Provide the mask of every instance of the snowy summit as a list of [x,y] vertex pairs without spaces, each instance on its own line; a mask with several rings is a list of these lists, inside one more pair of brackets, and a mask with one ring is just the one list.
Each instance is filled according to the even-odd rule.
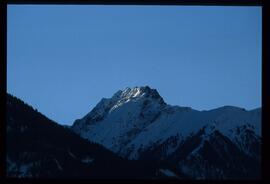
[[234,142],[237,138],[237,130],[245,125],[246,129],[250,129],[257,136],[261,136],[260,122],[261,120],[259,110],[247,111],[245,109],[231,106],[226,106],[207,111],[200,111],[187,107],[173,106],[166,104],[155,88],[145,87],[126,88],[117,92],[110,98],[104,98],[85,116],[81,119],[75,121],[72,127],[72,130],[86,139],[102,144],[107,148],[120,155],[132,159],[139,159],[140,153],[151,148],[155,145],[159,145],[164,144],[168,141],[173,138],[177,140],[173,146],[169,144],[165,155],[171,155],[186,138],[197,133],[203,128],[208,136],[216,130]]

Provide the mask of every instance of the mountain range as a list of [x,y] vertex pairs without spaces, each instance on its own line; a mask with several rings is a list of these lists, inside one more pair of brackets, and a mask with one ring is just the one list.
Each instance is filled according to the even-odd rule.
[[[61,176],[93,178],[97,177],[106,178],[138,178],[209,179],[259,179],[261,175],[261,108],[252,110],[231,106],[226,106],[206,111],[199,111],[189,107],[173,106],[166,103],[156,89],[152,89],[148,86],[123,89],[118,91],[110,98],[103,98],[90,112],[80,119],[75,120],[72,126],[64,127],[50,120],[18,99],[9,95],[7,99],[7,160],[9,176],[28,176],[32,177],[39,176],[50,177]],[[81,171],[71,166],[70,160],[78,165]],[[28,169],[33,167],[33,159],[34,161],[36,176]],[[52,174],[44,173],[47,167],[52,168]],[[105,166],[110,161],[109,167]],[[24,109],[28,109],[26,114]],[[18,174],[19,170],[23,174]],[[88,160],[85,164],[84,160]]]

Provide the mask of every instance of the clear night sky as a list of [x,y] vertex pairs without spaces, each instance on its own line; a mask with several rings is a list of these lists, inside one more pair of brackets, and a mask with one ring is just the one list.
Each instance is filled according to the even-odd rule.
[[99,101],[103,97],[111,97],[117,90],[129,87],[148,85],[157,89],[166,102],[173,105],[188,106],[200,110],[206,110],[226,105],[240,106],[249,110],[261,106],[261,50],[262,15],[261,7],[243,7],[155,6],[75,6],[71,5],[51,6],[8,5],[7,68],[7,91],[25,101],[50,118],[61,124],[72,124],[75,119],[80,118],[90,111]]

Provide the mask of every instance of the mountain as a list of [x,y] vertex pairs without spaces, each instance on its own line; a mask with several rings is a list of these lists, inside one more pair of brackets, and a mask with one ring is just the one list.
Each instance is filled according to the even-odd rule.
[[7,142],[6,147],[7,155],[6,159],[7,169],[7,177],[26,178],[81,178],[104,179],[134,179],[160,177],[164,177],[156,171],[156,166],[151,162],[134,161],[126,160],[116,155],[102,146],[84,139],[73,132],[67,127],[62,126],[49,119],[16,97],[7,94],[6,100],[6,110]]
[[91,141],[101,144],[121,157],[132,160],[157,161],[164,167],[162,172],[168,175],[181,176],[184,174],[187,178],[196,179],[256,179],[260,178],[261,150],[261,108],[248,111],[242,108],[230,106],[226,106],[207,111],[199,111],[188,107],[172,106],[164,102],[163,98],[159,94],[156,89],[152,89],[148,86],[143,87],[136,87],[118,91],[110,98],[104,98],[87,114],[82,118],[75,121],[71,127],[73,131],[82,137]]

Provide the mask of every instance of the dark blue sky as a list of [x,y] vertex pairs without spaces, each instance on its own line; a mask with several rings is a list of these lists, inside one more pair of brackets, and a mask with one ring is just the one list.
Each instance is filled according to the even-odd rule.
[[75,119],[80,118],[90,111],[99,101],[103,97],[111,97],[117,90],[129,87],[148,85],[157,89],[166,102],[173,105],[188,106],[200,110],[206,110],[226,105],[232,105],[252,109],[261,106],[261,49],[262,26],[261,7],[241,7],[165,6],[75,6],[71,5],[53,6],[8,5],[7,68],[7,86],[8,92],[20,98],[33,106],[50,118],[62,124],[72,124]]

